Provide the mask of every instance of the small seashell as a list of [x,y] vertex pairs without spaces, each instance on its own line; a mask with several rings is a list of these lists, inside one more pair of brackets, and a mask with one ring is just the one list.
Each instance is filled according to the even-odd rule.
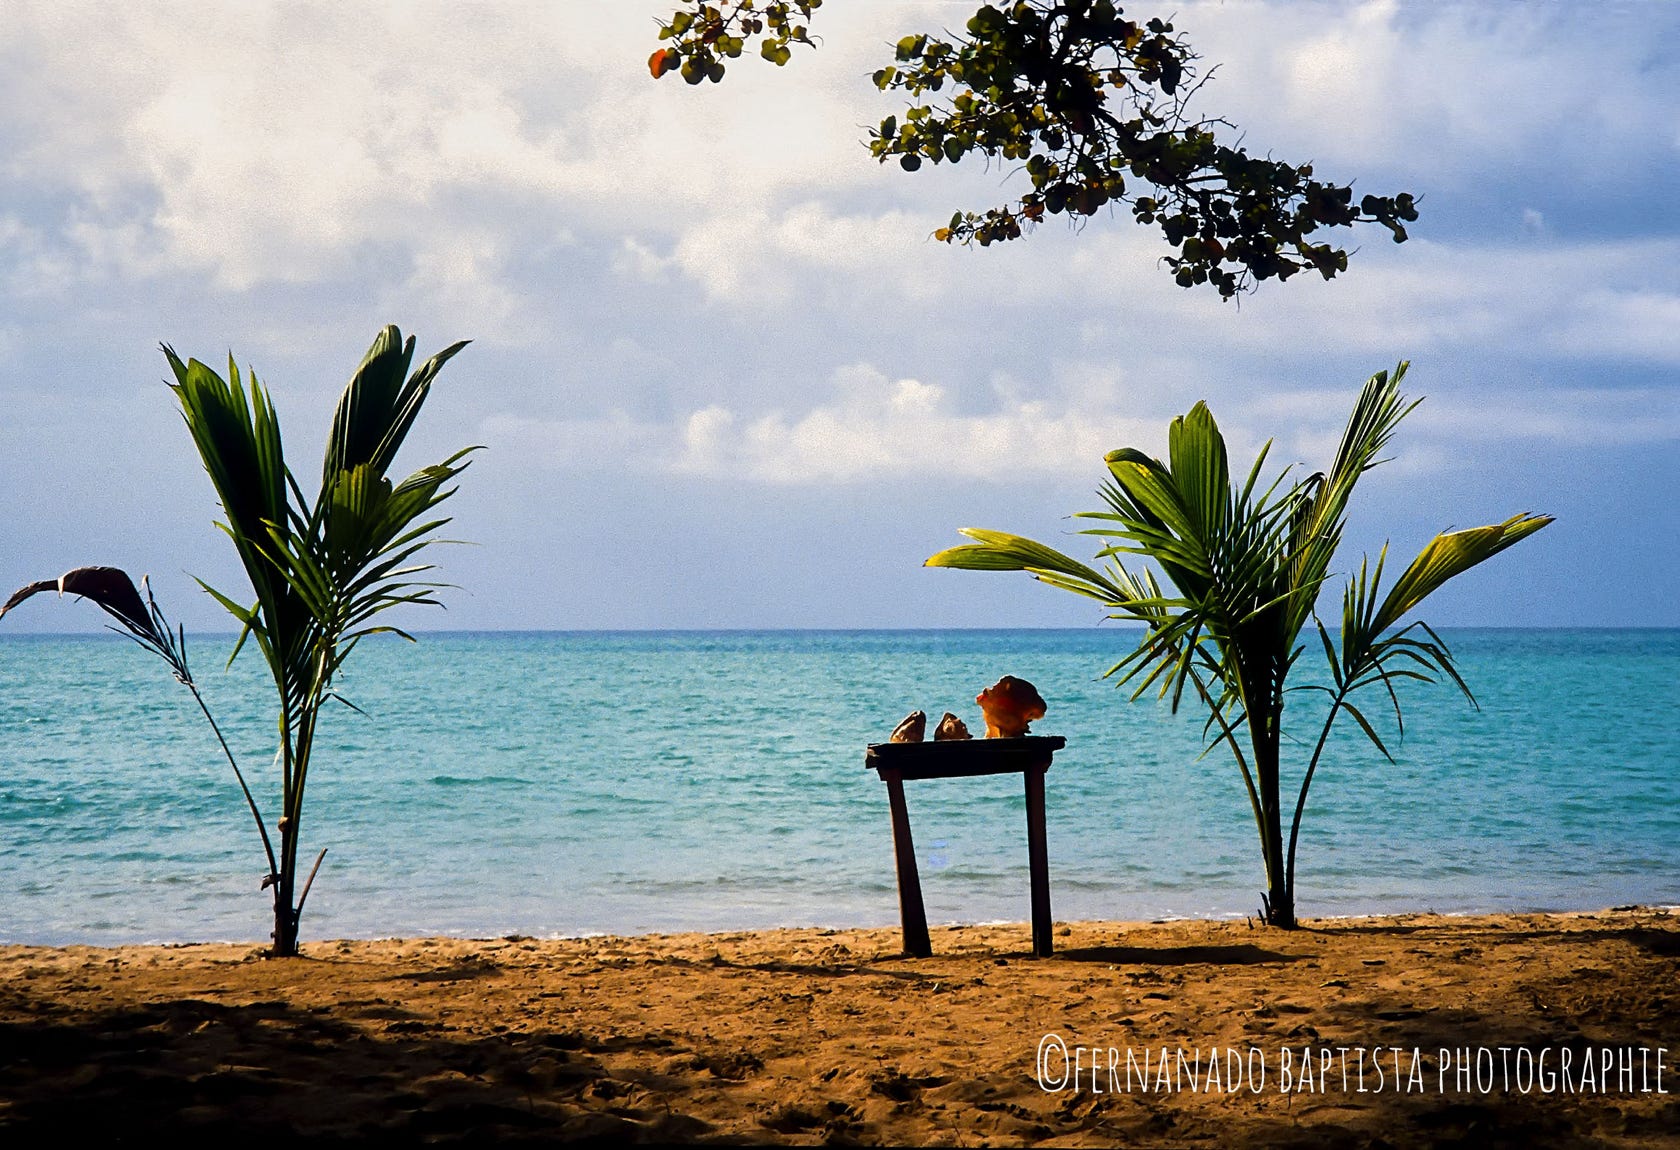
[[968,730],[964,721],[952,713],[946,711],[936,729],[934,737],[935,741],[947,741],[968,740],[973,737]]
[[1028,733],[1030,722],[1043,717],[1046,712],[1046,704],[1034,686],[1025,680],[1005,675],[997,683],[981,692],[976,701],[981,707],[986,723],[986,738],[1010,738],[1023,736]]
[[914,710],[893,730],[889,741],[895,743],[919,743],[924,740],[927,718],[922,710]]

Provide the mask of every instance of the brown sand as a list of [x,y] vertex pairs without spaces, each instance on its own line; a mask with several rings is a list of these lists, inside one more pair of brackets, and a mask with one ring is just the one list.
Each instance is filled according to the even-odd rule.
[[[135,1143],[156,1135],[194,1144],[246,1134],[389,1141],[617,1140],[974,1145],[1677,1145],[1680,1119],[1680,916],[1642,909],[1569,916],[1401,917],[1315,923],[1293,934],[1233,923],[1059,925],[1055,958],[1031,959],[1025,926],[935,929],[932,959],[902,958],[896,930],[809,930],[554,941],[449,939],[309,944],[299,960],[265,960],[253,945],[100,948],[0,946],[0,1137],[10,1146],[94,1135]],[[1101,1047],[1095,1091],[1084,1052],[1079,1085],[1046,1092],[1035,1080],[1035,1052],[1048,1031],[1071,1047]],[[1220,1055],[1220,1086],[1160,1088],[1160,1048]],[[1579,1077],[1588,1049],[1630,1048],[1634,1071]],[[1481,1046],[1488,1092],[1439,1069],[1442,1048],[1463,1050],[1471,1068]],[[1266,1063],[1264,1088],[1230,1081],[1230,1048]],[[1313,1048],[1312,1090],[1298,1075],[1304,1047]],[[1568,1091],[1556,1076],[1565,1049],[1573,1059]],[[1293,1089],[1283,1089],[1283,1049],[1291,1050]],[[1146,1047],[1151,1057],[1147,1092],[1137,1082]],[[1051,1078],[1066,1074],[1059,1052],[1050,1049]],[[1357,1051],[1367,1051],[1361,1094]]]

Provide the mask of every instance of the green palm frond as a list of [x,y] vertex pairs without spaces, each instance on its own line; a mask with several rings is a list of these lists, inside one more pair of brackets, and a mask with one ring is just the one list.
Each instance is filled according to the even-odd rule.
[[[1043,582],[1095,599],[1111,609],[1111,617],[1142,622],[1149,628],[1137,647],[1105,672],[1136,699],[1153,690],[1176,709],[1188,694],[1209,710],[1204,735],[1231,748],[1243,775],[1262,840],[1269,880],[1266,918],[1292,925],[1294,848],[1307,791],[1336,717],[1345,711],[1384,757],[1393,758],[1379,731],[1349,695],[1380,686],[1400,722],[1399,683],[1448,679],[1473,700],[1445,644],[1422,622],[1394,631],[1403,616],[1441,584],[1546,525],[1549,517],[1523,515],[1489,527],[1439,536],[1384,595],[1381,588],[1387,549],[1349,580],[1344,590],[1340,649],[1314,611],[1344,534],[1347,507],[1360,477],[1375,466],[1400,421],[1417,405],[1398,391],[1409,365],[1371,375],[1359,394],[1329,469],[1288,483],[1289,467],[1262,484],[1268,441],[1238,484],[1233,478],[1224,437],[1203,402],[1170,423],[1166,463],[1128,446],[1105,455],[1108,477],[1099,490],[1106,509],[1077,514],[1091,525],[1079,532],[1099,540],[1103,572],[1030,540],[999,532],[963,529],[977,543],[938,553],[926,564],[980,570],[1025,570]],[[1303,778],[1284,859],[1279,772],[1285,698],[1293,690],[1319,691],[1332,702]],[[1331,683],[1289,688],[1287,681],[1305,649],[1299,635],[1311,619],[1327,663]],[[1147,567],[1135,574],[1124,565],[1134,555],[1156,566],[1171,590],[1164,590]],[[1247,729],[1247,753],[1237,730]]]
[[1410,364],[1402,360],[1392,373],[1380,371],[1370,377],[1362,389],[1345,428],[1332,468],[1326,473],[1314,476],[1297,488],[1290,543],[1291,564],[1290,579],[1295,586],[1314,590],[1294,603],[1289,622],[1290,635],[1298,634],[1311,614],[1317,590],[1329,575],[1330,565],[1342,539],[1347,506],[1359,478],[1382,461],[1377,458],[1394,433],[1396,426],[1421,400],[1409,401],[1398,392]]
[[459,341],[427,360],[414,374],[405,380],[416,342],[411,336],[405,342],[397,326],[389,325],[381,331],[344,390],[336,410],[323,461],[322,491],[329,490],[340,474],[366,464],[376,476],[386,473],[429,393],[431,383],[446,362],[466,346],[469,341]]
[[1122,607],[1126,598],[1125,590],[1102,573],[1047,546],[1012,534],[975,528],[962,528],[959,533],[976,540],[976,544],[962,545],[939,552],[924,561],[924,566],[996,571],[1013,570],[1025,571],[1047,582],[1099,600],[1110,606]]
[[251,373],[248,384],[230,356],[227,379],[195,359],[184,362],[167,346],[163,349],[176,377],[174,391],[226,517],[221,527],[233,540],[252,589],[254,604],[205,586],[242,627],[234,653],[253,638],[275,682],[280,704],[282,799],[282,843],[276,880],[277,948],[295,947],[296,920],[309,886],[291,903],[300,816],[320,708],[334,697],[333,678],[363,636],[386,631],[409,637],[398,628],[374,624],[375,617],[396,606],[436,605],[440,583],[416,578],[432,569],[416,559],[449,520],[433,513],[451,494],[472,447],[395,482],[387,474],[443,365],[466,345],[453,344],[408,374],[415,342],[390,325],[380,332],[340,396],[323,457],[320,490],[308,499],[286,464],[278,420],[268,393]]
[[1551,516],[1523,513],[1496,524],[1437,535],[1419,554],[1397,580],[1370,624],[1378,632],[1388,629],[1447,581],[1526,538],[1553,521]]

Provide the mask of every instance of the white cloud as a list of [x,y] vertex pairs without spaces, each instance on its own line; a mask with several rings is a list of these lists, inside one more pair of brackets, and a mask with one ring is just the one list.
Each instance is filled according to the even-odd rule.
[[604,417],[539,421],[503,415],[486,420],[480,432],[493,449],[532,455],[548,467],[650,474],[673,473],[775,485],[880,483],[923,477],[1008,482],[1013,475],[1088,477],[1100,470],[1102,455],[1115,447],[1133,445],[1160,451],[1164,421],[1122,415],[1115,406],[1084,406],[1078,401],[1019,400],[995,393],[989,409],[960,412],[946,387],[910,378],[891,379],[873,366],[858,363],[834,373],[829,401],[808,407],[751,413],[714,403],[665,421],[634,418],[616,409]]
[[[1585,358],[1641,360],[1680,366],[1680,290],[1621,289],[1596,284],[1583,290],[1574,300],[1566,318],[1558,326],[1552,340],[1558,352]],[[1680,254],[1680,245],[1670,245],[1668,259]]]
[[[345,283],[374,255],[400,270],[392,302],[466,314],[511,340],[527,342],[548,322],[548,282],[531,282],[518,257],[564,232],[630,283],[694,282],[708,302],[747,317],[787,301],[857,314],[877,308],[952,308],[967,315],[1004,301],[1049,303],[1087,331],[1109,323],[1156,335],[1164,322],[1188,322],[1217,345],[1240,351],[1297,340],[1308,329],[1339,346],[1420,349],[1478,340],[1532,345],[1535,329],[1553,331],[1566,352],[1670,359],[1672,342],[1651,333],[1675,282],[1624,260],[1594,265],[1595,248],[1529,250],[1518,257],[1416,239],[1398,251],[1369,233],[1351,271],[1331,285],[1269,285],[1244,311],[1172,287],[1155,264],[1160,241],[1121,218],[1096,221],[1070,246],[1042,234],[986,253],[952,250],[927,238],[947,209],[1001,200],[998,172],[928,170],[914,177],[870,163],[859,144],[866,124],[895,104],[866,81],[898,30],[950,23],[953,4],[836,4],[820,13],[824,45],[780,70],[742,59],[719,86],[650,81],[637,44],[652,45],[652,11],[620,4],[579,19],[553,4],[367,7],[179,4],[118,9],[97,23],[53,7],[21,6],[12,30],[13,89],[53,92],[56,101],[13,101],[9,125],[32,184],[76,188],[75,209],[56,222],[24,221],[42,234],[12,282],[62,292],[79,274],[143,280],[185,268],[238,292],[267,283]],[[1206,95],[1272,148],[1312,156],[1321,142],[1349,163],[1482,163],[1509,147],[1531,155],[1536,132],[1557,132],[1558,101],[1582,98],[1557,82],[1556,16],[1384,4],[1190,6],[1178,22],[1222,72]],[[1635,132],[1661,109],[1635,76],[1612,67],[1589,107],[1641,110],[1615,131]],[[1581,286],[1621,296],[1592,303],[1615,314],[1612,325],[1569,322]],[[1449,70],[1444,79],[1411,83],[1419,59]],[[1553,152],[1588,146],[1575,136],[1548,141]]]
[[1340,178],[1376,171],[1404,171],[1407,179],[1438,187],[1445,183],[1484,183],[1493,169],[1539,161],[1558,178],[1586,184],[1610,183],[1627,161],[1670,133],[1680,102],[1673,80],[1675,61],[1659,49],[1674,17],[1661,6],[1428,4],[1378,0],[1357,4],[1323,2],[1232,4],[1196,0],[1180,9],[1176,23],[1219,74],[1203,95],[1202,110],[1224,113],[1251,133],[1255,147],[1349,169]]
[[1108,449],[1158,437],[1159,427],[1109,411],[1088,412],[1038,401],[1009,404],[984,413],[964,414],[952,410],[944,387],[911,379],[890,380],[870,367],[851,368],[849,384],[835,402],[792,413],[774,412],[747,420],[715,406],[693,414],[685,426],[676,470],[714,476],[735,476],[776,484],[879,482],[921,477],[1007,481],[1011,475],[1091,475]]
[[[486,421],[481,432],[494,449],[532,456],[549,468],[645,475],[687,475],[774,486],[880,484],[929,479],[1009,483],[1011,477],[1087,479],[1099,473],[1103,454],[1119,446],[1135,446],[1159,457],[1165,453],[1165,418],[1124,414],[1119,406],[1013,399],[998,394],[986,411],[959,412],[945,387],[909,378],[894,379],[861,363],[835,373],[830,400],[810,407],[750,414],[713,403],[666,422],[634,418],[619,410],[602,417],[541,421],[498,416]],[[1525,439],[1575,447],[1660,442],[1680,439],[1680,395],[1654,389],[1570,389],[1543,407],[1526,395],[1510,393],[1430,399],[1406,420],[1404,444],[1394,452],[1396,469],[1409,475],[1453,470],[1466,447]],[[1249,401],[1215,405],[1234,468],[1247,468],[1266,439],[1273,438],[1267,474],[1289,465],[1308,471],[1329,466],[1353,394],[1349,391],[1275,391]]]
[[[869,87],[859,63],[878,47],[845,34],[868,26],[870,15],[829,20],[838,44],[800,60],[799,76],[769,75],[761,63],[742,60],[726,85],[692,92],[676,81],[652,82],[641,62],[653,40],[653,13],[633,5],[591,6],[587,16],[551,2],[460,7],[176,3],[101,10],[99,18],[42,6],[7,12],[13,92],[56,93],[58,100],[13,100],[8,118],[15,145],[11,171],[72,190],[99,229],[148,229],[153,245],[184,270],[209,270],[235,291],[263,282],[306,282],[342,274],[360,244],[389,243],[424,252],[438,231],[482,225],[466,204],[483,198],[524,204],[524,216],[683,230],[691,220],[759,210],[791,188],[838,188],[874,177],[860,147],[856,96]],[[157,269],[137,263],[127,272],[146,276]]]
[[504,342],[528,344],[541,338],[541,328],[527,312],[522,296],[499,274],[506,256],[505,237],[495,231],[458,231],[441,235],[414,254],[411,274],[391,295],[425,298],[437,312],[470,317],[476,329],[495,331]]
[[668,281],[674,261],[672,257],[662,256],[652,248],[634,237],[627,236],[622,238],[613,259],[613,270],[618,275],[648,283],[662,283]]
[[[1408,421],[1395,468],[1454,470],[1473,457],[1510,483],[1535,444],[1612,459],[1613,445],[1672,442],[1677,394],[1663,371],[1680,363],[1680,246],[1669,192],[1680,92],[1667,8],[1183,0],[1176,23],[1219,74],[1199,102],[1245,129],[1249,146],[1385,193],[1404,187],[1426,195],[1413,240],[1398,247],[1370,228],[1340,238],[1359,247],[1345,276],[1267,284],[1238,306],[1176,288],[1158,265],[1163,242],[1119,212],[1073,232],[1056,220],[1020,242],[967,251],[928,239],[951,210],[1002,203],[1020,186],[1007,167],[929,166],[913,176],[871,162],[861,145],[867,125],[903,105],[867,81],[904,31],[957,25],[979,0],[831,0],[814,26],[825,42],[780,70],[743,58],[717,87],[647,77],[657,3],[238,3],[204,0],[89,6],[9,0],[0,51],[0,267],[7,400],[48,379],[57,398],[16,442],[10,467],[26,478],[86,449],[80,419],[126,388],[160,388],[157,339],[212,360],[230,346],[280,388],[288,420],[319,418],[376,324],[390,319],[432,341],[473,336],[419,434],[492,446],[474,473],[519,494],[554,487],[603,494],[537,517],[512,504],[498,552],[560,556],[591,531],[623,532],[601,509],[627,492],[742,490],[743,506],[804,502],[808,483],[841,487],[861,519],[925,511],[942,476],[1000,495],[1016,476],[1091,486],[1103,451],[1129,443],[1159,455],[1167,420],[1206,397],[1241,462],[1275,434],[1274,461],[1323,465],[1363,376],[1406,356],[1429,403]],[[63,534],[92,516],[64,503],[14,508],[15,522]],[[1602,494],[1638,489],[1638,480],[1606,466]],[[152,467],[147,442],[123,466]]]
[[801,201],[772,212],[763,210],[706,216],[686,230],[670,261],[704,289],[708,298],[748,309],[786,302],[794,295],[829,296],[854,303],[863,295],[913,302],[925,301],[950,291],[952,261],[969,255],[929,242],[925,217],[899,210],[870,215],[838,212],[823,202]]
[[1301,348],[1305,341],[1318,350],[1366,351],[1388,360],[1443,352],[1507,353],[1523,360],[1547,355],[1625,363],[1680,364],[1680,242],[1663,236],[1641,239],[1532,245],[1451,244],[1419,239],[1357,254],[1355,267],[1329,284],[1305,273],[1284,287],[1267,289],[1244,306],[1243,322],[1223,315],[1209,329],[1232,350]]

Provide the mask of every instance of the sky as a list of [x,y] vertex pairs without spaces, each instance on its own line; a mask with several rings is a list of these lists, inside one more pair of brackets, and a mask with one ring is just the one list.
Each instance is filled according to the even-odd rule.
[[[245,585],[170,391],[160,342],[220,367],[230,353],[274,391],[294,470],[312,476],[336,395],[381,325],[396,322],[425,355],[463,338],[475,341],[444,370],[398,464],[405,471],[477,443],[437,559],[448,606],[399,620],[417,629],[1092,626],[1102,609],[1018,575],[922,569],[966,525],[1013,531],[1091,556],[1069,513],[1096,508],[1104,451],[1127,445],[1162,454],[1168,420],[1206,399],[1243,463],[1269,438],[1273,460],[1323,467],[1365,377],[1409,359],[1406,394],[1426,396],[1354,498],[1341,568],[1388,542],[1401,563],[1438,531],[1542,511],[1558,522],[1436,594],[1422,615],[1440,626],[1680,626],[1680,114],[1680,5],[1206,2],[1127,6],[1129,16],[1171,15],[1213,73],[1196,107],[1238,125],[1246,145],[1368,192],[1416,194],[1422,215],[1405,245],[1362,227],[1346,275],[1268,283],[1236,304],[1172,285],[1158,234],[1106,214],[982,251],[930,239],[953,210],[1003,203],[1024,177],[968,161],[907,173],[868,157],[866,128],[904,105],[868,80],[905,33],[962,26],[975,1],[829,0],[811,26],[823,42],[781,69],[743,57],[719,86],[651,80],[645,64],[671,0],[474,3],[0,3],[0,591],[92,562],[148,574],[165,610],[194,630],[233,626],[193,577],[241,595]],[[94,629],[102,619],[89,605],[35,600],[4,623],[18,632]]]

